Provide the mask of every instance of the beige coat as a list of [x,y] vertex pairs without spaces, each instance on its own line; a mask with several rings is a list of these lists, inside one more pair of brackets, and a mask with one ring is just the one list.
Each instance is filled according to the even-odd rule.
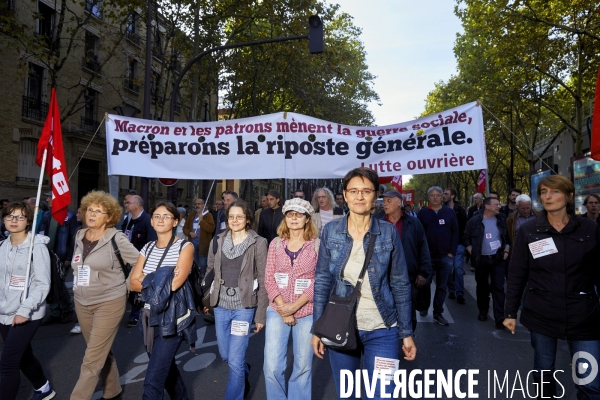
[[71,264],[75,279],[78,275],[78,267],[86,265],[90,267],[90,273],[89,286],[81,286],[74,281],[73,291],[75,300],[82,305],[87,306],[109,301],[126,295],[125,277],[118,259],[115,254],[111,242],[111,238],[116,235],[116,242],[124,262],[134,266],[140,254],[130,242],[123,232],[114,228],[108,228],[103,236],[84,260],[82,256],[83,250],[82,240],[88,228],[77,231],[75,249],[73,255],[73,260]]
[[[238,287],[240,291],[241,302],[243,307],[258,307],[255,316],[255,322],[265,324],[266,322],[266,309],[268,305],[268,298],[264,282],[267,254],[267,240],[252,230],[249,230],[250,243],[248,248],[244,254],[242,265],[238,281]],[[218,304],[220,287],[223,282],[221,278],[221,258],[222,254],[221,247],[227,231],[218,236],[218,248],[215,254],[212,250],[208,252],[208,261],[207,274],[214,268],[215,272],[214,283],[210,297],[210,305],[214,307]],[[255,278],[258,282],[258,290],[256,294],[253,288]]]

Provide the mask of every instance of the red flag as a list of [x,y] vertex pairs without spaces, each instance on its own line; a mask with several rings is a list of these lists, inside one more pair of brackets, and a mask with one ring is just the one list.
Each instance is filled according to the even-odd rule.
[[36,160],[37,165],[42,166],[44,150],[47,150],[47,155],[46,164],[44,167],[46,173],[50,179],[52,190],[52,217],[62,226],[67,216],[68,207],[71,202],[71,195],[67,179],[68,175],[64,155],[59,109],[54,87],[52,88],[51,99],[48,113],[38,144]]
[[477,185],[478,183],[477,192],[478,193],[486,193],[486,171],[485,169],[481,169],[478,180]]
[[591,152],[591,158],[600,161],[600,66],[599,66],[597,82],[596,83],[596,87],[594,103],[594,110],[592,120]]
[[402,176],[400,175],[398,176],[394,176],[392,179],[391,184],[394,188],[400,192],[402,192]]

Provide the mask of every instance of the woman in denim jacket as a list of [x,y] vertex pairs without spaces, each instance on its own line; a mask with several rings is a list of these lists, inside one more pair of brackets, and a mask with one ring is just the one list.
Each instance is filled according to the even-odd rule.
[[[330,349],[329,357],[338,395],[340,398],[340,369],[354,371],[362,368],[368,370],[371,379],[375,365],[375,357],[398,359],[400,352],[399,340],[403,342],[402,349],[406,360],[415,360],[416,348],[412,337],[411,316],[411,290],[406,263],[399,235],[394,225],[371,217],[370,211],[377,198],[378,176],[373,170],[362,167],[350,171],[343,179],[344,196],[350,211],[344,218],[331,221],[323,228],[314,285],[314,322],[320,318],[329,299],[334,281],[337,295],[345,297],[352,292],[362,268],[371,235],[376,235],[375,246],[372,258],[364,278],[356,311],[358,334],[358,348],[353,351],[343,352]],[[318,336],[313,336],[312,345],[315,355],[322,359],[325,351],[325,346]],[[392,394],[395,386],[392,380],[386,388],[386,393]],[[374,396],[381,395],[378,378]]]

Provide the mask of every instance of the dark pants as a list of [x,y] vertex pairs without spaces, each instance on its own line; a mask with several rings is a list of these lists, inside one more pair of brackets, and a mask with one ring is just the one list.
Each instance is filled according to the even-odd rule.
[[[159,328],[155,326],[154,333],[154,340],[151,354],[149,354],[149,361],[144,382],[143,400],[163,400],[165,389],[171,399],[182,400],[188,400],[186,388],[175,361],[175,355],[183,339],[182,335],[174,335],[166,337],[161,337]],[[138,326],[142,333],[144,331],[141,322]]]
[[134,301],[136,294],[135,292],[130,292],[128,297],[128,301],[131,306],[131,310],[130,312],[129,319],[134,319],[139,320],[141,312],[141,308],[140,306],[135,304]]
[[496,322],[501,322],[504,318],[504,311],[505,295],[504,291],[505,273],[505,261],[497,259],[496,255],[490,256],[481,255],[475,267],[475,279],[477,284],[476,293],[479,312],[487,314],[489,310],[489,294],[492,293],[494,318]]
[[431,260],[434,271],[436,286],[436,288],[433,300],[433,315],[441,315],[444,310],[443,306],[447,295],[447,283],[451,275],[453,268],[453,258],[446,256],[432,256]]
[[23,324],[13,326],[9,325],[0,325],[0,334],[3,338],[4,344],[0,360],[0,398],[4,400],[16,399],[20,383],[20,372],[32,383],[34,389],[38,389],[45,385],[47,379],[39,362],[33,353],[31,345],[31,341],[41,324],[42,319],[33,321],[29,321]]

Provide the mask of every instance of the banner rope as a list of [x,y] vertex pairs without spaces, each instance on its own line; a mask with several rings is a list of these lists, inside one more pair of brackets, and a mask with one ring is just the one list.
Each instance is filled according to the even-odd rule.
[[553,173],[558,174],[558,172],[556,171],[549,165],[528,146],[526,142],[525,142],[517,135],[501,120],[493,113],[479,100],[478,99],[478,104],[480,105],[495,119],[509,132],[527,148],[530,152],[553,172]]
[[78,161],[75,167],[71,173],[68,179],[70,183],[71,179],[82,159],[86,153],[92,142],[102,126],[108,118],[108,113],[105,113],[105,115],[88,144],[87,145],[84,151]]

